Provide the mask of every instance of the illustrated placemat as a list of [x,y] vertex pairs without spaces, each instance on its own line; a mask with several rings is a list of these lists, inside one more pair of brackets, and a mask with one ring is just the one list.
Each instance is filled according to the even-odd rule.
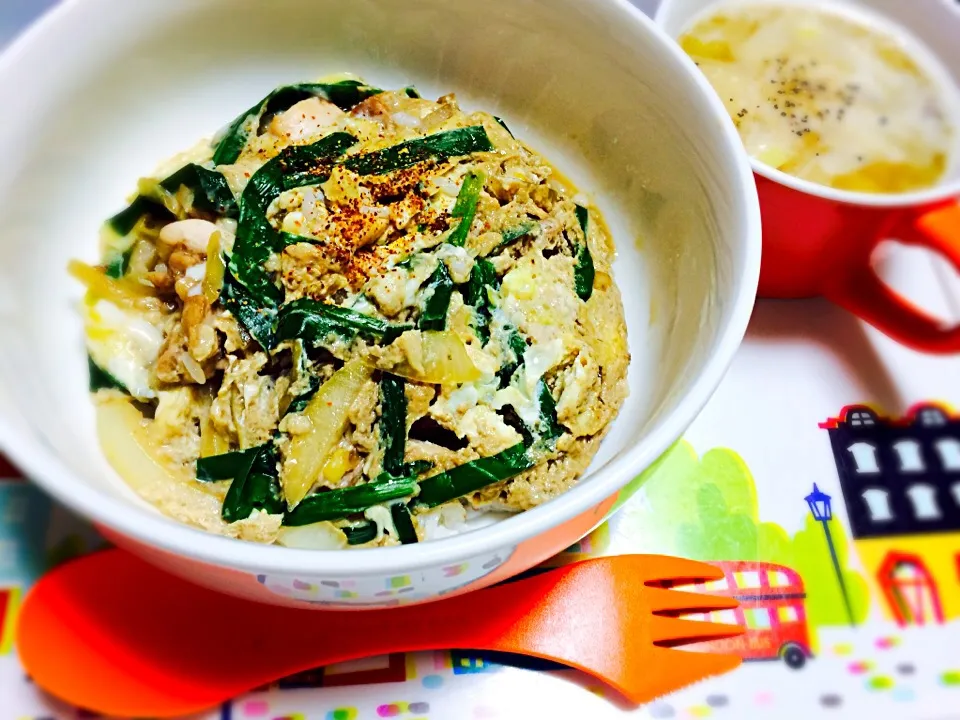
[[[261,689],[206,716],[211,720],[296,720],[570,718],[804,718],[813,716],[930,719],[960,718],[960,512],[960,413],[960,375],[956,358],[923,356],[895,345],[840,310],[820,301],[758,304],[745,344],[713,400],[682,441],[636,482],[641,488],[616,516],[550,564],[606,554],[640,552],[675,554],[716,564],[726,575],[703,590],[736,596],[742,607],[711,618],[745,626],[745,636],[716,646],[739,653],[746,661],[740,669],[639,708],[630,707],[585,675],[466,651],[390,656],[321,669]],[[15,478],[0,484],[0,719],[68,720],[93,717],[55,702],[34,689],[18,664],[12,641],[18,600],[45,568],[102,544],[95,534],[28,484]],[[885,267],[887,279],[927,307],[956,323],[960,302],[927,257],[904,251]],[[17,472],[6,466],[0,474],[12,478]]]

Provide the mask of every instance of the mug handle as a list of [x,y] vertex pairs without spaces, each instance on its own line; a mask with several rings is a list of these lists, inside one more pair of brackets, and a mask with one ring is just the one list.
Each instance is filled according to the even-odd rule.
[[[828,288],[824,293],[827,298],[861,318],[901,344],[923,352],[946,354],[960,351],[960,324],[950,327],[942,320],[930,315],[884,283],[868,262],[867,265],[843,277],[841,281]],[[895,230],[877,238],[874,247],[889,236],[904,243],[930,249],[942,255],[960,272],[960,202],[953,202],[935,209],[908,216]]]

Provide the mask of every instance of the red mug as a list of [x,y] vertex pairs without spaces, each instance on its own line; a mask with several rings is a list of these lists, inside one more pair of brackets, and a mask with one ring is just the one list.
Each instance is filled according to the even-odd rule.
[[[936,353],[960,352],[960,326],[949,327],[888,287],[875,272],[871,263],[875,248],[887,239],[924,247],[943,255],[960,273],[960,164],[954,159],[954,169],[943,182],[929,189],[899,194],[876,194],[839,190],[790,176],[751,158],[759,196],[763,229],[762,261],[758,296],[770,298],[799,298],[822,296],[843,307],[902,344],[921,351]],[[945,84],[960,85],[960,6],[950,0],[931,0],[918,4],[895,0],[831,0],[836,4],[891,32],[917,38],[953,77],[943,78]],[[655,20],[673,38],[680,36],[692,20],[720,0],[661,0]],[[960,108],[956,108],[954,130],[960,134]]]
[[863,196],[859,193],[836,191],[807,183],[811,188],[790,187],[804,182],[791,177],[791,184],[769,177],[776,172],[766,168],[755,168],[763,228],[763,251],[758,294],[762,297],[797,298],[821,295],[852,312],[900,343],[921,351],[943,353],[960,352],[960,326],[949,328],[894,291],[880,279],[870,263],[877,245],[887,239],[928,248],[941,254],[960,272],[960,206],[950,190],[931,193],[933,197],[907,206],[869,205],[829,196]]

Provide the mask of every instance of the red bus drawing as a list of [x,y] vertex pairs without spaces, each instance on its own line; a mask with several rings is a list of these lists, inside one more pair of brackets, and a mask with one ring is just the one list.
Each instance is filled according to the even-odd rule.
[[799,669],[812,657],[804,600],[806,596],[802,579],[798,573],[786,567],[770,563],[752,562],[712,562],[714,566],[724,571],[724,578],[683,588],[737,599],[741,605],[736,609],[689,615],[684,618],[740,625],[747,631],[739,637],[701,643],[690,648],[737,654],[746,661],[773,660],[782,659],[790,668]]

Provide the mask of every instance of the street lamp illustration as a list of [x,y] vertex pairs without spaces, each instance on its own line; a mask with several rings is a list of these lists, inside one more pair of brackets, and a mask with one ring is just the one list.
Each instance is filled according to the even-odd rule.
[[822,524],[829,550],[849,620],[851,625],[855,625],[851,605],[837,554],[832,539],[828,523],[832,517],[831,496],[824,493],[814,483],[813,490],[805,499],[815,520]]

